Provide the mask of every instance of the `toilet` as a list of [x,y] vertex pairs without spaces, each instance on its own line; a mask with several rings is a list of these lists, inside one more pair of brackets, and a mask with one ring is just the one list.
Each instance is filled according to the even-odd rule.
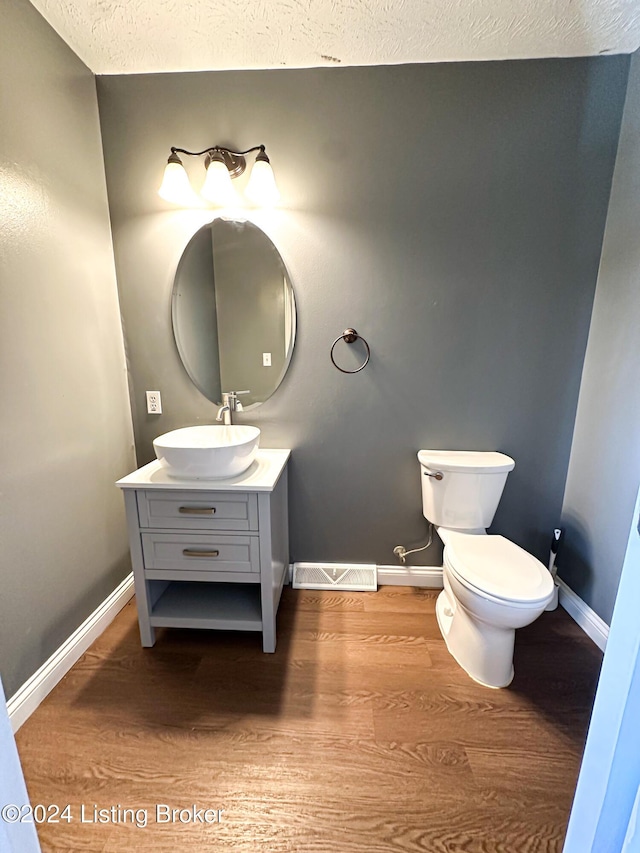
[[423,514],[434,525],[444,544],[443,571],[444,588],[437,599],[436,612],[439,627],[450,653],[471,678],[487,687],[500,688],[509,685],[513,677],[513,654],[516,629],[530,624],[541,615],[554,593],[553,579],[547,568],[533,556],[503,536],[486,534],[486,529],[491,525],[509,473],[515,466],[514,460],[499,452],[420,450],[418,455],[421,471]]

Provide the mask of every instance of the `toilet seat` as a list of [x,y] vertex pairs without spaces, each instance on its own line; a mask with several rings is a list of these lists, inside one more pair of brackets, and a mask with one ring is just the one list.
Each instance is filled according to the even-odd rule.
[[447,567],[462,584],[484,597],[516,606],[532,606],[546,601],[553,592],[553,580],[546,567],[537,559],[514,543],[499,535],[488,535],[482,536],[451,531],[446,535],[445,560]]

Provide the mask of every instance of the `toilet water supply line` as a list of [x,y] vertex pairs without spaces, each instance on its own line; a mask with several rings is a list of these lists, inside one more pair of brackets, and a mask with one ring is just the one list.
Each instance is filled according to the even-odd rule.
[[419,548],[408,550],[403,546],[401,545],[394,547],[393,552],[402,564],[406,564],[406,557],[410,554],[416,553],[425,550],[431,546],[433,539],[434,525],[429,521],[428,530],[428,540],[426,544]]

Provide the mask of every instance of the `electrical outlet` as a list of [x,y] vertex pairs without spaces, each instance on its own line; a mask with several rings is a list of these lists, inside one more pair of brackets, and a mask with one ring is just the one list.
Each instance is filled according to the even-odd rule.
[[161,395],[159,391],[146,391],[147,413],[150,414],[161,414],[162,412]]
[[272,363],[271,358],[271,354],[270,352],[266,352],[264,353],[263,354],[263,366],[268,367],[270,367]]

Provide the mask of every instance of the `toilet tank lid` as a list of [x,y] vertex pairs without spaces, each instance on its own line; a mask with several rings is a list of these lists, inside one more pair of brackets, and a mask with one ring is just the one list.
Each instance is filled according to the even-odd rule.
[[420,464],[432,470],[437,470],[466,473],[494,473],[511,471],[515,466],[515,461],[510,457],[499,452],[489,451],[460,451],[430,450],[422,449],[417,454]]

